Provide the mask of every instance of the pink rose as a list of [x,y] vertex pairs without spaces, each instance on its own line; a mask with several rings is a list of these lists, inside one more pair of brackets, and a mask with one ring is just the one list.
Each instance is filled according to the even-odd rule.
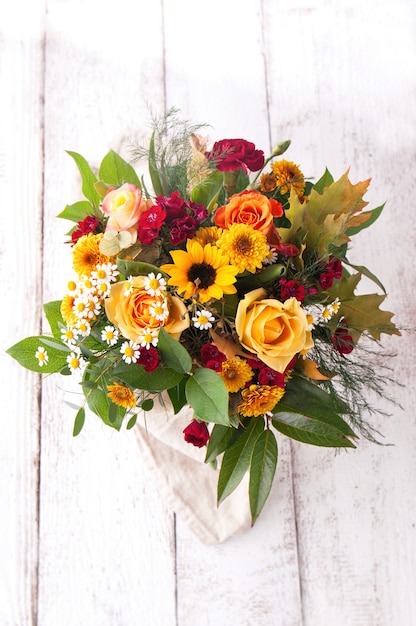
[[183,430],[185,441],[194,445],[195,446],[200,448],[206,445],[210,437],[208,429],[205,423],[194,420]]
[[142,194],[140,189],[133,184],[125,183],[121,187],[112,190],[107,193],[103,200],[102,207],[103,213],[109,216],[106,228],[108,230],[123,231],[133,229],[137,224],[141,214],[147,207],[146,201],[142,199]]
[[264,164],[264,152],[256,149],[254,144],[243,139],[224,139],[215,143],[211,151],[206,153],[206,157],[211,161],[215,162],[217,170],[225,172],[242,168],[246,174],[248,169],[253,172],[260,170]]

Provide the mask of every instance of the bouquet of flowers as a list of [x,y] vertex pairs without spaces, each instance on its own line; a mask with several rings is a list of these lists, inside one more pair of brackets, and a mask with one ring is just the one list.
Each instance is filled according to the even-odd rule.
[[[376,432],[367,422],[370,395],[383,396],[386,377],[375,374],[376,358],[381,333],[401,335],[391,320],[393,314],[379,308],[386,295],[382,284],[367,268],[352,264],[348,258],[350,239],[378,219],[383,206],[368,210],[363,198],[370,181],[351,183],[347,172],[336,182],[328,170],[314,183],[306,178],[298,165],[281,157],[291,142],[279,143],[269,157],[245,139],[223,139],[208,147],[206,138],[198,134],[202,127],[178,120],[176,110],[156,122],[147,146],[136,146],[130,163],[110,150],[96,173],[79,153],[69,152],[80,172],[84,199],[65,207],[58,217],[73,222],[66,245],[70,244],[73,270],[61,299],[43,305],[51,333],[22,340],[7,351],[23,366],[39,373],[79,374],[81,401],[77,406],[73,435],[79,434],[84,423],[86,406],[113,429],[131,428],[145,412],[151,421],[153,410],[166,410],[166,419],[171,419],[186,406],[192,406],[194,420],[177,436],[200,448],[206,446],[206,462],[218,467],[218,505],[231,494],[249,471],[249,496],[252,524],[257,519],[270,492],[278,457],[277,436],[283,435],[304,443],[335,448],[354,448],[359,434],[374,441]],[[382,293],[357,294],[362,276],[371,280]],[[146,159],[148,171],[139,176],[132,164]]]

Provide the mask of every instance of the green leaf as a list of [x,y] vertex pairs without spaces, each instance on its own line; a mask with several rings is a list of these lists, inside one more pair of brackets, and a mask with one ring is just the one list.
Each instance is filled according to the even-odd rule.
[[326,168],[324,173],[320,179],[313,185],[313,188],[320,194],[322,194],[325,188],[326,187],[330,185],[334,182],[334,178],[333,177],[327,168]]
[[316,421],[325,423],[347,436],[356,436],[350,427],[340,416],[340,414],[347,413],[349,409],[345,403],[326,392],[317,385],[302,377],[294,375],[286,384],[286,392],[273,411],[275,415],[282,413],[298,414]]
[[385,288],[379,279],[369,270],[364,266],[360,266],[352,264],[345,258],[341,258],[341,261],[361,274],[362,274],[371,280],[381,288],[384,293],[386,293],[386,289]]
[[261,433],[256,442],[252,454],[250,466],[249,492],[249,496],[252,524],[253,526],[257,519],[269,495],[273,481],[277,465],[278,455],[278,450],[276,438],[274,434],[271,430],[267,429]]
[[302,415],[294,413],[279,413],[274,416],[272,422],[274,427],[280,432],[288,437],[304,443],[325,447],[344,447],[355,448],[355,445],[337,429],[328,424],[314,420]]
[[162,328],[161,328],[159,332],[157,348],[165,365],[183,374],[187,374],[191,371],[192,365],[192,360],[190,355],[183,345],[173,338]]
[[68,220],[77,223],[83,220],[88,216],[95,215],[95,211],[89,202],[85,201],[80,201],[71,205],[67,205],[61,213],[56,216],[60,218]]
[[98,207],[101,201],[101,198],[94,186],[97,181],[97,178],[86,160],[78,153],[70,151],[66,151],[75,161],[81,176],[82,182],[82,191],[84,195],[91,203],[94,208]]
[[217,495],[218,505],[236,489],[249,467],[253,449],[258,438],[264,429],[264,422],[263,418],[252,418],[248,426],[244,432],[239,438],[224,454],[218,480],[218,491]]
[[194,202],[199,203],[207,207],[212,203],[215,202],[222,188],[223,180],[222,172],[215,170],[208,175],[205,179],[193,188],[190,195],[190,199]]
[[[46,374],[59,372],[66,364],[66,358],[69,352],[46,345],[48,340],[41,336],[32,336],[24,339],[14,345],[5,351],[16,360],[25,368],[38,373]],[[45,347],[48,357],[48,361],[42,366],[39,365],[38,360],[35,355],[39,347]]]
[[140,403],[140,408],[144,411],[150,411],[153,409],[154,405],[154,400],[151,398],[147,398]]
[[125,383],[133,388],[154,392],[163,391],[178,384],[182,380],[183,374],[170,368],[159,365],[153,372],[146,372],[143,366],[135,364],[127,364],[121,361],[112,369],[113,376],[117,377]]
[[137,414],[134,414],[129,420],[126,426],[126,430],[128,430],[132,429],[135,425],[137,421]]
[[155,130],[152,134],[149,146],[149,153],[148,164],[149,172],[152,183],[153,189],[156,196],[164,195],[164,191],[162,185],[157,167],[155,149],[155,140],[154,142]]
[[99,389],[96,389],[89,392],[86,396],[88,405],[91,411],[101,418],[105,424],[110,426],[119,431],[121,427],[125,411],[124,407],[118,407],[113,403],[111,401],[103,390]]
[[65,327],[66,325],[62,317],[61,312],[61,305],[62,301],[52,301],[43,305],[43,309],[47,320],[49,324],[54,337],[60,339],[61,335],[61,329],[60,325]]
[[177,414],[187,403],[185,392],[186,377],[183,377],[180,382],[176,385],[168,389],[167,392],[171,401],[174,410],[174,414]]
[[125,277],[132,276],[148,275],[148,274],[153,272],[156,276],[159,272],[163,275],[165,275],[161,272],[159,267],[145,262],[138,261],[134,261],[122,258],[122,256],[117,256],[117,265],[118,269]]
[[382,206],[377,207],[372,210],[364,212],[360,214],[360,223],[353,226],[347,228],[346,233],[347,236],[350,237],[358,233],[364,229],[370,226],[377,220],[381,213],[385,205],[384,202]]
[[211,432],[210,438],[207,446],[207,450],[205,459],[205,463],[209,463],[216,459],[221,454],[227,450],[238,438],[245,430],[240,425],[239,429],[219,424],[215,424]]
[[100,180],[108,184],[118,187],[125,183],[135,184],[139,189],[141,186],[140,181],[133,167],[115,152],[111,149],[101,162],[98,175]]
[[85,410],[82,406],[78,411],[75,418],[73,430],[73,436],[76,437],[81,431],[84,425],[85,419]]
[[192,407],[197,418],[203,421],[229,425],[228,406],[228,392],[222,379],[215,371],[207,368],[197,368],[193,375],[189,377],[186,383],[185,390],[187,401]]

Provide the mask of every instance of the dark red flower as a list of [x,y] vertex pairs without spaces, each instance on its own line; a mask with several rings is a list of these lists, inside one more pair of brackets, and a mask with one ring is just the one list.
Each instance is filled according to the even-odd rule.
[[333,272],[332,273],[334,278],[339,280],[342,276],[342,265],[341,261],[338,258],[331,256],[329,262],[327,266],[327,271]]
[[158,205],[154,205],[143,212],[139,219],[138,226],[138,237],[141,243],[146,245],[150,245],[153,243],[154,239],[158,237],[160,229],[163,224],[166,217],[166,211]]
[[202,204],[196,203],[191,201],[187,204],[192,213],[200,222],[206,219],[208,215],[208,212],[206,207]]
[[171,222],[170,241],[173,245],[177,245],[183,242],[188,238],[192,238],[194,236],[195,232],[199,225],[199,221],[195,218],[191,216],[186,214],[184,217],[178,218]]
[[151,346],[148,349],[140,351],[140,355],[137,361],[137,364],[142,365],[146,372],[150,372],[154,371],[157,367],[159,363],[159,354],[156,349]]
[[184,200],[180,197],[178,192],[174,190],[169,197],[161,196],[156,197],[157,204],[166,212],[166,221],[169,225],[173,220],[183,217],[187,215],[186,204]]
[[279,281],[281,289],[281,298],[283,301],[288,299],[294,296],[299,302],[303,302],[305,295],[305,288],[298,281],[292,280],[288,280],[284,278]]
[[75,244],[78,240],[82,236],[95,231],[99,223],[98,219],[94,216],[89,215],[83,220],[78,223],[78,229],[74,230],[71,236],[72,242]]
[[265,363],[258,358],[259,357],[254,356],[246,359],[247,362],[250,367],[255,370],[258,369],[262,369],[260,368],[266,367]]
[[319,275],[319,283],[322,290],[326,290],[331,288],[332,284],[333,284],[334,276],[332,272],[325,272]]
[[202,346],[200,354],[201,354],[201,358],[205,366],[206,367],[215,371],[221,371],[222,367],[222,363],[227,359],[226,355],[219,351],[215,344],[211,343],[207,343]]
[[264,152],[256,149],[254,144],[243,139],[224,139],[215,143],[211,151],[206,153],[206,157],[211,161],[215,162],[216,169],[225,172],[242,168],[246,174],[248,169],[251,171],[258,171],[264,166]]
[[331,339],[334,349],[343,355],[351,353],[354,348],[353,337],[349,334],[349,330],[347,321],[344,317],[340,322],[334,333],[331,337]]
[[183,430],[184,436],[184,440],[188,443],[190,443],[199,448],[200,448],[206,445],[210,437],[209,431],[205,423],[194,420]]
[[258,382],[262,385],[276,386],[279,387],[284,388],[285,384],[285,375],[272,369],[273,368],[265,367],[259,371],[258,378]]

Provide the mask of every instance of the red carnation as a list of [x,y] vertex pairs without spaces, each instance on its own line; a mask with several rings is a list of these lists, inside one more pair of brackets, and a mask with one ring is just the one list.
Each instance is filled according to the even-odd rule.
[[349,334],[349,330],[347,321],[344,317],[340,322],[334,333],[331,337],[331,339],[334,349],[343,355],[351,353],[354,348],[353,337]]
[[258,382],[262,385],[276,386],[284,389],[285,383],[285,375],[282,373],[276,371],[271,368],[267,367],[263,367],[259,372],[258,377]]
[[206,157],[211,161],[214,161],[217,170],[225,172],[242,168],[245,174],[248,168],[251,171],[258,171],[264,166],[264,152],[256,149],[254,144],[243,139],[224,139],[215,143],[211,151],[206,153]]
[[191,443],[195,446],[200,448],[206,445],[210,437],[208,429],[205,423],[194,420],[183,430],[184,435],[184,439],[187,443]]
[[166,211],[158,205],[154,205],[143,212],[139,219],[138,226],[138,235],[140,242],[146,245],[151,245],[156,238],[158,237],[160,229],[166,217]]
[[169,225],[173,220],[187,216],[186,204],[184,200],[180,197],[178,192],[174,190],[169,197],[161,196],[156,197],[157,204],[166,212],[166,221]]
[[284,278],[279,281],[281,289],[281,299],[284,301],[294,296],[299,302],[303,302],[305,295],[305,288],[298,281],[294,280],[288,280]]
[[226,355],[219,351],[215,344],[211,343],[207,343],[202,346],[201,351],[201,357],[203,362],[206,367],[215,371],[221,371],[222,367],[222,363],[227,360]]
[[82,236],[95,231],[99,223],[98,219],[94,216],[89,215],[83,220],[78,223],[78,229],[74,230],[71,235],[72,243],[75,244],[78,240]]
[[137,361],[137,364],[142,365],[146,372],[150,372],[154,371],[157,367],[159,363],[159,354],[154,347],[150,346],[148,349],[140,351],[140,355]]

